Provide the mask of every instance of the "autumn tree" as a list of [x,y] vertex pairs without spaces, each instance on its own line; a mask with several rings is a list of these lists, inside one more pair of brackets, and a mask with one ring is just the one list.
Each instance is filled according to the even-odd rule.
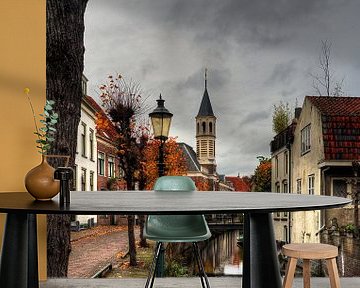
[[[106,114],[115,128],[116,133],[114,139],[117,149],[117,155],[119,158],[119,165],[124,173],[124,179],[126,182],[127,190],[134,190],[137,174],[139,173],[141,158],[140,145],[142,145],[140,139],[142,133],[142,129],[139,125],[139,119],[142,115],[145,109],[145,105],[140,85],[132,81],[126,81],[120,74],[114,77],[110,75],[105,83],[99,87],[100,91],[100,98]],[[136,255],[136,250],[134,230],[134,225],[135,219],[133,215],[128,215],[128,231],[129,245],[130,265],[137,266]],[[101,124],[104,119],[99,119],[97,125]]]
[[271,159],[267,158],[263,156],[258,156],[259,163],[254,172],[253,179],[254,190],[258,192],[264,192],[271,191]]
[[273,133],[274,131],[276,135],[288,127],[291,121],[292,115],[291,110],[288,103],[285,103],[281,101],[278,105],[273,105],[272,123]]
[[[70,166],[74,166],[76,148],[77,144],[77,131],[80,119],[82,92],[81,82],[84,65],[84,14],[88,0],[68,1],[46,0],[46,69],[46,95],[47,99],[55,101],[54,109],[59,115],[59,119],[57,125],[57,130],[53,144],[49,154],[65,154],[70,156]],[[49,214],[47,217],[47,272],[49,277],[66,277],[67,273],[69,256],[71,248],[70,243],[70,215],[57,215]]]
[[343,96],[344,94],[342,87],[343,85],[343,79],[340,81],[335,79],[334,76],[333,70],[331,66],[332,62],[331,55],[331,49],[332,43],[327,40],[321,40],[321,50],[319,56],[319,73],[315,74],[310,74],[313,79],[313,87],[318,96]]
[[[187,167],[185,158],[182,151],[175,138],[170,137],[165,143],[164,148],[164,153],[165,175],[173,175],[171,176],[180,175],[186,175],[187,171]],[[144,156],[142,164],[146,180],[146,184],[145,189],[149,190],[153,189],[154,184],[158,177],[158,166],[157,166],[159,154],[160,141],[155,139],[151,139],[147,144],[144,151]]]
[[196,187],[198,191],[209,191],[210,189],[210,187],[209,180],[204,178],[196,177],[194,181]]

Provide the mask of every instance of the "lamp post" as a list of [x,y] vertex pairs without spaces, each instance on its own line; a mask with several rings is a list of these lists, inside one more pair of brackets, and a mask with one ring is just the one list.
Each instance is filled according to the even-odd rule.
[[154,138],[160,140],[159,152],[158,165],[158,171],[159,177],[164,176],[165,165],[164,162],[164,143],[168,138],[171,121],[173,114],[168,111],[164,106],[165,99],[163,101],[161,94],[158,100],[156,100],[158,106],[148,115],[150,116],[154,134]]
[[[168,138],[171,121],[173,114],[168,111],[164,106],[165,99],[164,101],[160,93],[159,99],[155,101],[157,101],[157,106],[149,115],[153,128],[154,138],[160,140],[159,152],[158,165],[158,173],[159,177],[164,176],[165,169],[164,156],[164,143]],[[157,277],[164,277],[165,250],[162,246],[159,256],[159,261],[156,270]]]

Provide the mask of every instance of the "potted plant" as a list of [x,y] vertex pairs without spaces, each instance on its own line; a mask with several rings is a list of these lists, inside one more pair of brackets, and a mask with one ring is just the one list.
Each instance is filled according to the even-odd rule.
[[345,226],[345,231],[348,237],[353,237],[353,235],[355,231],[356,228],[354,224],[352,223],[350,223]]
[[55,140],[54,136],[56,132],[55,126],[58,121],[58,115],[53,108],[55,102],[51,100],[46,100],[43,113],[39,114],[41,126],[38,126],[36,117],[30,96],[30,88],[25,88],[24,90],[30,105],[33,117],[35,128],[34,134],[37,136],[36,143],[38,150],[42,157],[42,160],[40,164],[29,171],[25,177],[25,186],[27,190],[35,199],[44,201],[45,200],[49,200],[57,194],[59,193],[60,185],[59,180],[54,180],[54,173],[55,169],[48,164],[47,159],[50,157],[61,157],[66,158],[66,167],[70,156],[54,155],[47,155],[51,147],[51,143]]

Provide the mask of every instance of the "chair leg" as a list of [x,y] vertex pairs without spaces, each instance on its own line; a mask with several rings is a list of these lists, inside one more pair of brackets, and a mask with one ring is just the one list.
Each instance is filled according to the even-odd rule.
[[326,259],[326,262],[329,276],[330,280],[331,288],[339,288],[341,287],[340,284],[339,276],[336,262],[336,258],[332,258],[330,259]]
[[[211,288],[210,284],[209,283],[207,275],[206,275],[202,260],[200,256],[200,250],[196,242],[193,242],[193,246],[199,269],[199,271],[201,282],[203,288]],[[205,284],[206,282],[206,285],[203,284]],[[205,280],[205,283],[204,282]]]
[[294,277],[295,269],[296,269],[297,259],[295,258],[289,257],[285,274],[285,277],[283,283],[283,288],[291,288]]
[[149,272],[145,286],[145,288],[150,288],[153,286],[156,270],[157,265],[161,248],[163,244],[162,242],[157,242],[157,244],[155,248],[153,260]]
[[303,284],[304,288],[310,288],[310,278],[311,274],[310,267],[310,260],[308,259],[303,259]]

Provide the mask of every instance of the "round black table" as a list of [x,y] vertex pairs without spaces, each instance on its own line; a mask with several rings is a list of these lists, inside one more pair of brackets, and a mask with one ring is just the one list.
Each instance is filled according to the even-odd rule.
[[265,192],[233,192],[211,191],[182,192],[164,191],[159,192],[149,191],[98,191],[86,192],[71,192],[71,204],[61,206],[58,197],[46,202],[36,201],[26,192],[0,193],[0,212],[8,213],[6,223],[0,267],[0,287],[7,288],[38,287],[36,221],[36,214],[99,214],[128,214],[160,214],[164,215],[179,214],[212,214],[245,213],[244,234],[243,287],[257,287],[277,288],[281,287],[281,279],[276,250],[271,212],[280,211],[303,211],[339,207],[350,203],[350,199],[335,197],[292,194],[284,194]]

